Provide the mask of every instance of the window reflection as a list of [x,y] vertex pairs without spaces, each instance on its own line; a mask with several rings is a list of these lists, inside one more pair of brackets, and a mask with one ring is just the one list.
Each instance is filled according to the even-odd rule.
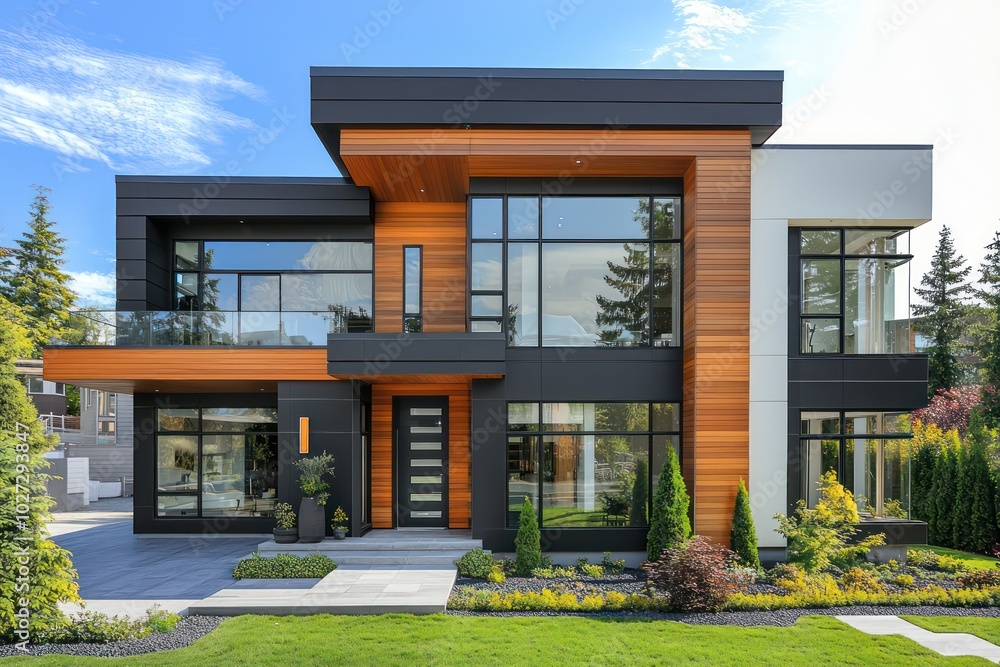
[[367,241],[312,242],[308,241],[205,241],[206,268],[220,270],[255,271],[306,270],[355,270],[366,271],[372,269],[373,256],[372,243]]
[[640,239],[649,237],[649,207],[647,198],[625,197],[543,197],[542,219],[543,239]]

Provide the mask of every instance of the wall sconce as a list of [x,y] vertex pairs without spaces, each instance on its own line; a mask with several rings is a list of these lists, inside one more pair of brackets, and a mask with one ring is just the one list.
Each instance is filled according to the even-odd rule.
[[299,454],[309,454],[309,417],[300,417],[299,422]]

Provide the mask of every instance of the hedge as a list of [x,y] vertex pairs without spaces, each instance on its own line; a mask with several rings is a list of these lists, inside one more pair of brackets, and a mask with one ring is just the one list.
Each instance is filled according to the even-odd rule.
[[336,563],[327,556],[317,553],[310,554],[304,557],[288,554],[278,554],[272,557],[266,557],[254,552],[251,557],[240,561],[233,571],[233,578],[238,579],[290,578],[322,578],[337,568]]

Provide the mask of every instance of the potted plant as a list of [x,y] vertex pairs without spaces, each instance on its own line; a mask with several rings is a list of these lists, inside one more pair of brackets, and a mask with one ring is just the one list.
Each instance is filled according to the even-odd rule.
[[299,513],[299,541],[306,543],[320,542],[325,537],[325,514],[324,507],[329,496],[328,490],[329,484],[323,479],[328,475],[333,475],[334,470],[333,463],[335,458],[326,453],[316,456],[301,459],[294,464],[301,470],[299,480],[300,488],[304,496],[301,502]]
[[345,511],[339,505],[334,512],[332,520],[333,535],[335,540],[344,540],[349,529],[348,524],[349,518]]
[[276,521],[276,526],[273,530],[274,541],[279,544],[289,544],[297,542],[299,538],[296,526],[296,514],[292,506],[287,503],[276,503],[274,512]]

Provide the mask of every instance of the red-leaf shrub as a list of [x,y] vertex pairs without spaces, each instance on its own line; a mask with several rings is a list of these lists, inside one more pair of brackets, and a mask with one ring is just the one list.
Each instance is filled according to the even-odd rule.
[[912,419],[920,421],[925,424],[935,424],[944,431],[955,429],[964,434],[968,429],[970,411],[979,404],[981,397],[981,387],[977,385],[971,385],[945,390],[939,390],[929,403],[928,407],[913,411],[911,415]]
[[645,566],[649,576],[649,585],[656,592],[667,597],[670,610],[682,612],[713,612],[721,610],[730,595],[742,588],[737,577],[730,571],[736,564],[739,558],[733,552],[703,536],[696,536],[679,547],[664,549],[659,559]]

